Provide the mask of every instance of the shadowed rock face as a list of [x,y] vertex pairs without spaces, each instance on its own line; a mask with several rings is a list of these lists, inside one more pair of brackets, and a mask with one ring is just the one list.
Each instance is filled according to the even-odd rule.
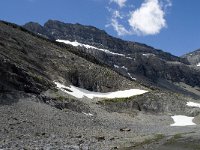
[[[27,93],[32,93],[39,94],[43,91],[56,88],[53,82],[55,80],[66,83],[66,85],[72,84],[76,86],[81,87],[93,91],[98,91],[105,92],[112,91],[125,88],[134,87],[137,83],[132,82],[113,71],[109,69],[105,66],[100,66],[101,63],[93,57],[79,52],[74,47],[68,46],[51,41],[34,34],[16,25],[4,22],[0,22],[0,86],[1,92],[14,91],[12,90],[23,91]],[[37,27],[40,28],[42,27],[37,24],[33,24],[33,28]]]
[[[77,41],[81,43],[92,45],[97,47],[107,49],[113,52],[123,54],[126,56],[124,57],[120,56],[112,55],[93,49],[88,49],[81,47],[78,48],[78,51],[86,53],[95,57],[98,61],[103,63],[109,66],[116,71],[125,76],[130,78],[129,73],[134,77],[135,77],[142,82],[146,80],[150,81],[159,85],[160,79],[167,80],[174,82],[183,82],[189,85],[194,86],[200,86],[200,73],[197,69],[190,66],[187,59],[174,56],[170,54],[146,45],[135,42],[124,41],[120,39],[113,37],[109,35],[104,31],[91,26],[85,26],[78,24],[68,24],[57,21],[50,20],[45,23],[43,27],[35,23],[29,23],[24,25],[25,28],[33,32],[42,34],[52,40],[60,39],[72,41]],[[115,68],[114,65],[120,66],[119,68]],[[126,69],[122,68],[124,65]]]

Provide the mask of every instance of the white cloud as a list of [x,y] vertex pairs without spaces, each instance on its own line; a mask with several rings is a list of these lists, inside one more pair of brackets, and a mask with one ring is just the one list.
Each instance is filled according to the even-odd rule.
[[120,24],[116,18],[112,18],[111,21],[110,27],[111,26],[112,26],[116,32],[117,32],[119,36],[130,34],[130,32],[121,24]]
[[[171,0],[144,0],[144,1],[139,8],[135,8],[126,6],[125,3],[128,0],[123,0],[124,4],[120,6],[125,6],[126,9],[136,9],[132,11],[129,10],[130,13],[124,13],[124,9],[113,10],[110,8],[109,10],[112,15],[111,14],[110,24],[118,34],[119,35],[135,35],[133,34],[140,35],[154,35],[160,33],[160,32],[163,28],[167,27],[167,22],[165,18],[167,8],[172,6],[172,4]],[[115,2],[117,3],[121,0],[110,0],[110,2]],[[125,26],[126,23],[126,28]]]
[[131,11],[131,16],[129,20],[128,19],[129,24],[133,30],[136,34],[149,35],[151,35],[158,34],[162,28],[166,27],[166,21],[164,17],[165,16],[165,12],[162,9],[160,4],[158,0],[145,0],[145,1],[141,6],[141,7],[132,12]]
[[116,11],[113,11],[113,18],[118,18],[123,19],[123,17],[119,11],[118,10],[114,10]]
[[124,7],[127,0],[110,0],[110,2],[113,2],[117,4],[120,8]]
[[120,11],[116,10],[112,10],[111,8],[108,8],[108,11],[112,13],[111,20],[110,20],[108,25],[105,26],[107,27],[111,27],[109,26],[113,27],[113,28],[117,33],[119,36],[126,35],[130,33],[122,24],[120,24],[118,20],[122,20],[124,17],[125,16],[121,14]]

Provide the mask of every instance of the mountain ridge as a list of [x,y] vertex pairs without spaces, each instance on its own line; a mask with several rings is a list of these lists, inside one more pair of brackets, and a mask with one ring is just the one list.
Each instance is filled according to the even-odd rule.
[[[45,34],[49,35],[49,38],[54,40],[67,38],[69,40],[74,41],[78,41],[85,44],[89,44],[100,47],[100,49],[102,45],[107,47],[103,47],[110,49],[114,52],[119,52],[119,48],[121,53],[122,52],[126,54],[127,54],[132,51],[129,49],[134,49],[134,45],[141,47],[137,52],[142,52],[143,48],[144,47],[150,50],[150,52],[158,53],[160,52],[169,57],[169,60],[178,60],[182,62],[187,63],[184,59],[178,57],[166,52],[164,52],[161,50],[159,50],[145,44],[131,41],[126,41],[119,38],[114,37],[108,34],[104,31],[92,26],[86,26],[79,24],[64,23],[56,20],[48,20],[44,25],[44,26],[39,25],[39,29],[30,27],[36,23],[31,22],[24,25],[22,26],[32,32],[43,34],[40,31],[41,27],[45,31],[49,29],[48,33],[44,32],[46,33]],[[61,28],[63,26],[63,32],[62,34],[60,30],[59,27]],[[54,31],[56,32],[56,30],[58,30],[58,36]],[[109,44],[109,42],[113,43],[112,42],[117,45]],[[53,36],[52,38],[52,32],[53,33],[55,34]],[[116,46],[120,46],[118,47],[116,49]],[[97,44],[99,45],[94,45]]]
[[[198,75],[199,73],[198,68],[192,67],[186,58],[181,58],[146,45],[135,42],[125,41],[108,35],[105,31],[97,29],[96,27],[65,23],[59,21],[53,20],[49,20],[42,26],[38,24],[32,23],[28,23],[23,26],[24,28],[37,34],[43,35],[43,36],[52,40],[62,41],[68,43],[68,45],[73,45],[73,41],[76,46],[77,46],[80,53],[85,53],[96,58],[100,62],[108,66],[122,75],[130,78],[134,78],[138,79],[142,83],[149,85],[153,84],[162,88],[172,89],[183,90],[178,88],[174,83],[184,82],[190,86],[200,86],[200,79]],[[122,55],[120,56],[110,55],[112,53],[116,53]],[[167,86],[163,84],[168,82]]]

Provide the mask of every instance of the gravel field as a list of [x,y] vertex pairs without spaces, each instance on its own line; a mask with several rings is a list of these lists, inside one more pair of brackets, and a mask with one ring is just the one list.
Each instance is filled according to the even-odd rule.
[[[25,98],[8,105],[0,105],[0,148],[3,149],[64,149],[85,150],[89,149],[92,150],[123,149],[130,148],[138,143],[142,143],[145,145],[144,141],[148,139],[154,139],[158,135],[163,135],[166,140],[181,132],[184,137],[189,135],[186,133],[195,134],[198,140],[199,125],[195,126],[181,127],[170,127],[170,125],[173,121],[170,116],[159,115],[155,115],[140,113],[135,117],[129,116],[131,115],[114,112],[108,112],[100,106],[85,99],[85,103],[90,104],[90,111],[93,116],[85,115],[85,114],[67,109],[60,110],[44,103],[39,102],[34,98]],[[159,141],[157,141],[157,146],[159,146]],[[194,121],[198,122],[198,118]],[[149,148],[155,146],[153,144]],[[145,149],[144,145],[141,149]],[[141,148],[141,146],[137,147]]]

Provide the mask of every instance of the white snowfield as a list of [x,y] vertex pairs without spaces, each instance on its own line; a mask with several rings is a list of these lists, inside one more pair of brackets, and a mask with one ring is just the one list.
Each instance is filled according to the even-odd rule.
[[200,67],[200,63],[198,63],[197,66]]
[[76,47],[81,46],[79,47],[84,47],[88,49],[94,49],[105,52],[105,53],[115,55],[126,57],[125,56],[124,54],[116,53],[110,51],[106,49],[103,49],[99,48],[89,45],[80,43],[76,41],[72,42],[68,40],[62,40],[58,39],[55,41],[60,42],[71,45]]
[[86,97],[90,99],[97,98],[106,98],[110,99],[115,98],[125,98],[137,95],[140,95],[145,93],[149,91],[147,91],[138,89],[133,89],[121,91],[112,92],[104,93],[97,92],[93,92],[80,88],[70,85],[72,86],[68,87],[58,82],[53,82],[56,84],[57,88],[64,92],[65,92],[77,98],[81,98]]
[[187,102],[187,104],[185,105],[192,107],[196,107],[200,108],[200,103],[191,102]]
[[179,115],[174,115],[176,116],[171,116],[174,121],[174,124],[169,125],[172,126],[186,126],[197,125],[194,123],[193,122],[194,117],[191,117]]

